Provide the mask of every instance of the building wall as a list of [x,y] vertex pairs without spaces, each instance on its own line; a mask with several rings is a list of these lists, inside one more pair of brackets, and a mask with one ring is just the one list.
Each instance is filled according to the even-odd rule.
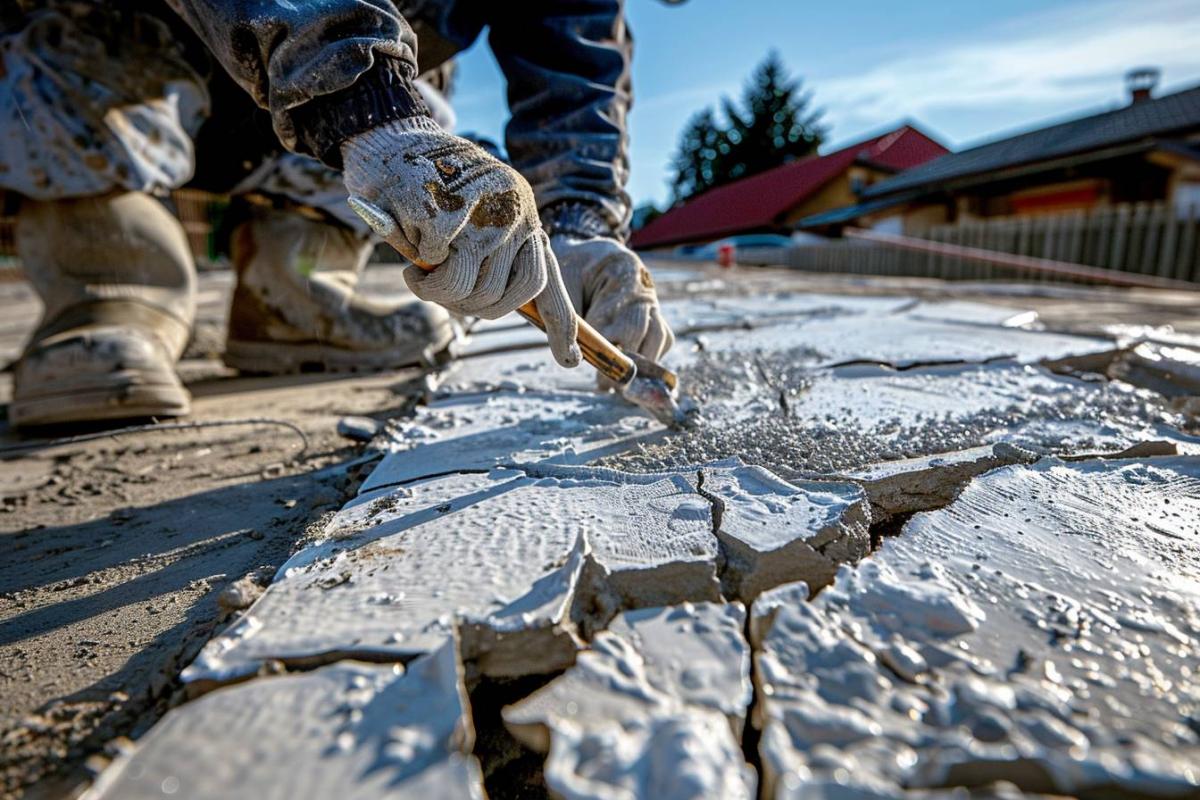
[[858,200],[858,191],[875,182],[890,176],[887,172],[856,165],[829,182],[820,190],[805,201],[790,210],[783,221],[786,227],[792,228],[798,220],[814,214],[856,204]]
[[1126,204],[1163,202],[1189,208],[1195,198],[1200,198],[1200,166],[1186,160],[1150,158],[1139,156],[1006,181],[999,180],[961,190],[950,195],[888,210],[860,220],[858,224],[868,227],[884,225],[891,231],[898,227],[893,217],[899,216],[903,221],[898,226],[907,234],[915,234],[936,225],[961,224],[1002,217],[1035,217],[1080,211],[1084,212]]

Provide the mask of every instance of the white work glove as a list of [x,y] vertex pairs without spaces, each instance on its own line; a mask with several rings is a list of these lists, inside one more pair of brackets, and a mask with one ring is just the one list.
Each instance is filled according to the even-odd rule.
[[557,234],[551,240],[570,298],[582,317],[621,349],[658,361],[674,344],[674,336],[662,315],[651,276],[639,257],[616,239],[605,237],[581,237],[569,234]]
[[471,142],[447,133],[426,117],[391,122],[348,139],[342,146],[344,180],[350,194],[349,203],[378,235],[415,264],[435,268],[427,272],[416,266],[407,267],[403,276],[414,294],[458,314],[493,319],[510,313],[533,298],[544,322],[554,357],[562,366],[575,367],[581,359],[574,313],[546,234],[542,230],[531,187],[522,176]]

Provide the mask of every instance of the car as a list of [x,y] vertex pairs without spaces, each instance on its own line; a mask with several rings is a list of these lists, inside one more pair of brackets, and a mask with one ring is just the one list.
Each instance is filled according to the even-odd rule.
[[710,243],[681,245],[675,248],[674,252],[676,256],[701,260],[717,260],[721,246],[731,245],[735,248],[735,252],[750,249],[788,247],[794,243],[791,237],[779,234],[765,233],[755,233],[731,236]]

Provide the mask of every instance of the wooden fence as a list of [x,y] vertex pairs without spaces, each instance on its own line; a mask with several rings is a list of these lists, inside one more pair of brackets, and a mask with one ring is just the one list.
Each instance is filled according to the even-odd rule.
[[[1200,206],[1184,212],[1163,203],[1147,203],[1054,215],[991,219],[929,228],[914,235],[928,241],[1177,280],[1200,282]],[[1049,276],[1034,270],[1006,267],[974,259],[911,251],[872,242],[846,240],[787,248],[767,248],[738,252],[738,261],[748,264],[776,264],[809,271],[929,277],[957,280],[1065,280],[1062,276]]]

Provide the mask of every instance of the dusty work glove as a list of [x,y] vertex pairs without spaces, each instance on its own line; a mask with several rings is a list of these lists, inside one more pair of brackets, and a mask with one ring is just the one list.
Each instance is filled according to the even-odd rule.
[[521,175],[474,144],[446,132],[425,117],[391,122],[348,139],[342,146],[345,182],[350,194],[349,203],[377,234],[410,260],[431,272],[412,265],[403,272],[408,286],[419,298],[439,304],[455,313],[492,319],[505,315],[533,298],[545,324],[554,358],[564,366],[576,366],[580,360],[575,316],[546,233],[542,230],[531,187]]
[[651,276],[639,257],[616,239],[602,236],[582,237],[571,234],[556,234],[551,240],[571,300],[582,317],[618,347],[656,361],[674,345],[674,337],[662,314]]

